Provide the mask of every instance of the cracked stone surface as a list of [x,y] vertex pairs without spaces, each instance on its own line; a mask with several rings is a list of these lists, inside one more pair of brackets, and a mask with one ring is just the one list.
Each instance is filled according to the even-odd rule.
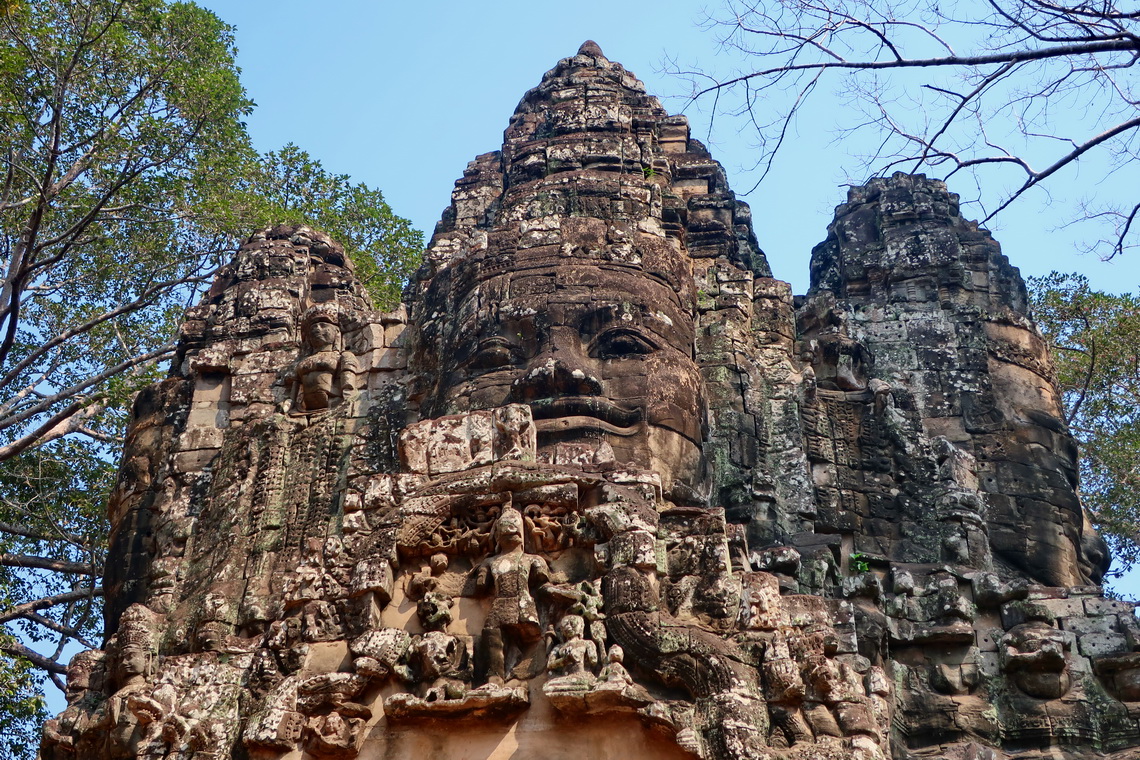
[[770,274],[745,205],[681,116],[669,116],[633,75],[588,41],[521,99],[499,149],[469,163],[397,311],[373,312],[339,244],[308,227],[276,226],[253,235],[185,320],[170,377],[138,396],[110,509],[105,648],[77,655],[68,672],[68,708],[44,727],[43,760],[279,758],[699,758],[703,760],[1006,760],[1140,757],[1140,632],[1131,604],[1104,598],[1099,584],[1108,559],[1076,496],[1076,449],[1065,427],[1047,350],[1027,311],[1024,284],[988,232],[960,216],[956,197],[939,181],[901,174],[852,189],[811,257],[811,290],[800,297]]

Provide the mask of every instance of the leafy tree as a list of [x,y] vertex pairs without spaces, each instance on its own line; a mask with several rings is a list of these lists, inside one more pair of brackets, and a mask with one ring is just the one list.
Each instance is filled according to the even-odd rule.
[[31,754],[34,743],[19,741],[39,708],[28,703],[28,665],[44,669],[58,685],[67,643],[95,644],[105,528],[101,505],[113,470],[111,449],[118,437],[132,390],[155,376],[156,363],[173,350],[168,325],[197,285],[205,281],[234,236],[231,231],[202,223],[193,209],[224,183],[251,154],[241,119],[251,108],[237,78],[230,30],[213,15],[193,5],[152,0],[41,0],[5,3],[0,10],[0,130],[0,409],[0,622],[5,624],[0,672],[9,687],[0,691],[0,725],[14,757]]
[[331,174],[307,153],[290,143],[279,151],[268,153],[245,173],[242,184],[247,200],[245,215],[247,220],[267,224],[277,222],[306,223],[322,229],[343,245],[355,265],[357,275],[367,287],[377,307],[392,308],[398,302],[403,284],[419,263],[423,247],[422,233],[412,228],[410,222],[394,214],[384,200],[382,193],[361,183],[354,184],[348,175]]
[[105,539],[104,501],[114,477],[116,456],[134,391],[162,376],[181,315],[248,231],[279,221],[305,222],[341,238],[378,300],[390,304],[417,257],[422,236],[390,211],[379,192],[335,174],[292,145],[261,158],[252,148],[242,120],[253,107],[238,79],[231,29],[196,4],[166,0],[19,0],[0,3],[0,356],[0,624],[16,636],[0,635],[0,711],[0,747],[42,709],[28,690],[32,665],[59,683],[68,642],[97,646]]
[[0,193],[0,252],[4,266],[0,300],[0,461],[72,432],[109,435],[95,423],[105,403],[116,403],[108,381],[126,376],[170,353],[168,340],[156,341],[149,325],[184,308],[188,287],[203,283],[233,240],[233,231],[202,223],[194,208],[224,187],[250,153],[241,119],[251,108],[237,77],[230,30],[210,13],[190,4],[140,0],[40,0],[9,5],[0,22],[7,43],[0,50],[0,123],[6,149]]
[[[871,146],[853,174],[925,171],[946,178],[960,173],[975,178],[984,223],[1033,189],[1057,186],[1055,177],[1073,177],[1076,161],[1081,161],[1080,184],[1087,194],[1070,220],[1097,222],[1098,238],[1085,247],[1107,257],[1138,245],[1139,197],[1125,178],[1136,162],[1140,104],[1135,67],[1140,58],[1140,11],[1112,0],[1072,3],[1040,0],[726,0],[724,12],[707,20],[727,51],[743,59],[743,70],[723,75],[706,71],[677,71],[692,78],[695,98],[712,99],[720,113],[742,115],[759,140],[761,182],[801,113],[831,89],[846,107],[829,109],[840,121],[840,142]],[[1122,200],[1105,180],[1115,175],[1125,188]]]
[[[43,696],[41,692],[38,675],[33,666],[24,659],[0,659],[0,693],[2,697],[0,713],[0,752],[5,757],[15,760],[34,757],[39,743],[39,728],[47,717]],[[13,640],[10,635],[0,632],[0,645]]]
[[1115,295],[1092,290],[1086,278],[1080,275],[1055,273],[1029,281],[1035,319],[1052,346],[1059,388],[1062,392],[1068,423],[1081,448],[1082,501],[1125,569],[1140,559],[1140,300],[1130,294]]

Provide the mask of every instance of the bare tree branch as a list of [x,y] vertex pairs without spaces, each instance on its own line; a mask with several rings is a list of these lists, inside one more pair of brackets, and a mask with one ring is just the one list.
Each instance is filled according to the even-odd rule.
[[[50,408],[55,404],[66,399],[75,397],[85,390],[138,364],[167,357],[173,354],[174,346],[172,342],[144,354],[126,360],[48,397],[31,407],[0,421],[0,430],[20,423]],[[73,402],[47,420],[34,431],[11,443],[0,448],[0,461],[14,456],[32,445],[52,440],[74,431],[75,427],[83,423],[75,416],[93,404],[90,400],[82,399]]]
[[69,574],[75,574],[93,576],[101,569],[89,563],[80,563],[28,555],[0,554],[0,566],[43,569]]
[[97,645],[86,638],[78,627],[64,625],[50,618],[35,612],[28,612],[21,616],[21,619],[37,624],[62,635],[67,639],[73,639],[88,648],[93,649],[99,648]]
[[103,596],[103,589],[99,587],[93,587],[65,592],[27,602],[13,607],[0,613],[0,624],[22,617],[27,613],[46,609],[61,604],[78,600]]
[[826,62],[797,64],[768,68],[731,78],[695,92],[692,99],[748,81],[773,75],[799,71],[815,71],[831,69],[865,71],[895,69],[949,68],[981,66],[993,64],[1006,64],[1109,52],[1134,51],[1138,48],[1134,40],[1114,39],[1086,44],[1078,43],[1036,50],[1022,50],[1013,52],[971,56],[951,55],[931,58],[891,60],[838,60]]
[[[813,94],[817,101],[827,78],[848,108],[829,107],[844,146],[858,145],[865,156],[853,168],[877,175],[898,169],[931,172],[943,178],[968,172],[979,186],[979,217],[988,222],[1030,191],[1080,163],[1083,182],[1108,200],[1109,209],[1075,219],[1106,222],[1115,228],[1088,247],[1111,257],[1134,245],[1140,206],[1133,197],[1118,205],[1121,194],[1102,181],[1140,159],[1140,92],[1131,73],[1140,63],[1140,12],[1117,6],[1115,0],[1073,6],[1048,0],[987,0],[968,8],[931,2],[913,6],[886,0],[728,0],[724,17],[709,19],[726,52],[745,58],[745,68],[720,77],[707,71],[672,71],[691,80],[694,100],[708,98],[721,116],[744,116],[758,135],[761,153],[756,165],[762,182],[783,145],[788,126]],[[848,171],[848,181],[863,182],[867,176]],[[1021,174],[1011,182],[1004,178],[1012,170]]]
[[76,534],[64,531],[58,531],[51,534],[36,530],[23,525],[18,525],[8,522],[0,522],[0,533],[15,535],[42,541],[55,541],[64,540],[77,546],[86,547],[87,543],[84,538]]
[[57,674],[66,674],[66,667],[52,659],[43,656],[16,641],[8,641],[0,646],[0,650],[15,657],[26,659],[37,667],[50,673]]

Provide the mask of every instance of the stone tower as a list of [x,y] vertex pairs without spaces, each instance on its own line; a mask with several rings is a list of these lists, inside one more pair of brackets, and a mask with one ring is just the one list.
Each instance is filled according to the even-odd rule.
[[1075,447],[1064,426],[1046,349],[1026,312],[1024,285],[988,233],[962,217],[943,183],[904,174],[853,189],[812,257],[812,289],[802,297],[771,277],[745,204],[734,199],[720,166],[630,73],[588,41],[522,98],[499,149],[469,163],[398,311],[373,312],[339,245],[309,228],[279,226],[254,235],[186,320],[170,377],[138,398],[111,509],[105,649],[79,654],[69,670],[69,708],[45,726],[42,758],[219,760],[223,758],[698,758],[706,760],[1140,758],[1140,636],[1130,604],[1105,599],[1097,585],[1108,561],[1076,498]]

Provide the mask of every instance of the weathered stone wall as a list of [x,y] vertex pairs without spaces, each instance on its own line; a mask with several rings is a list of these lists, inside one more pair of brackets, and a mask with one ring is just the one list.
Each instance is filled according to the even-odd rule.
[[[839,207],[826,240],[812,252],[812,285],[800,314],[802,340],[812,359],[820,387],[847,392],[866,391],[872,380],[917,422],[923,437],[951,443],[956,450],[973,456],[984,515],[948,519],[971,522],[957,531],[912,542],[904,553],[918,559],[916,543],[929,547],[923,562],[956,561],[955,553],[968,553],[975,567],[995,567],[1048,585],[1068,586],[1100,581],[1106,559],[1104,547],[1086,528],[1076,492],[1076,448],[1066,429],[1046,347],[1029,318],[1024,284],[988,233],[958,216],[957,199],[938,181],[899,175],[851,190],[847,204]],[[887,497],[884,509],[865,511],[857,517],[879,521],[882,529],[863,531],[882,537],[893,513],[914,517],[915,507]],[[879,540],[857,548],[870,554],[890,554]],[[888,534],[896,546],[901,538],[896,519]]]
[[399,310],[372,312],[339,245],[309,228],[277,227],[253,236],[186,320],[172,376],[138,398],[113,501],[105,649],[79,654],[68,673],[69,708],[45,726],[43,758],[486,758],[591,757],[822,760],[1140,757],[1140,637],[1131,604],[1106,600],[1097,586],[1105,557],[1076,500],[1073,444],[1062,424],[1047,353],[1026,312],[1022,282],[985,231],[959,217],[956,198],[939,182],[901,174],[854,189],[812,257],[812,288],[803,298],[772,278],[751,228],[751,211],[729,191],[722,168],[631,74],[588,42],[523,97],[498,150],[468,165]]

